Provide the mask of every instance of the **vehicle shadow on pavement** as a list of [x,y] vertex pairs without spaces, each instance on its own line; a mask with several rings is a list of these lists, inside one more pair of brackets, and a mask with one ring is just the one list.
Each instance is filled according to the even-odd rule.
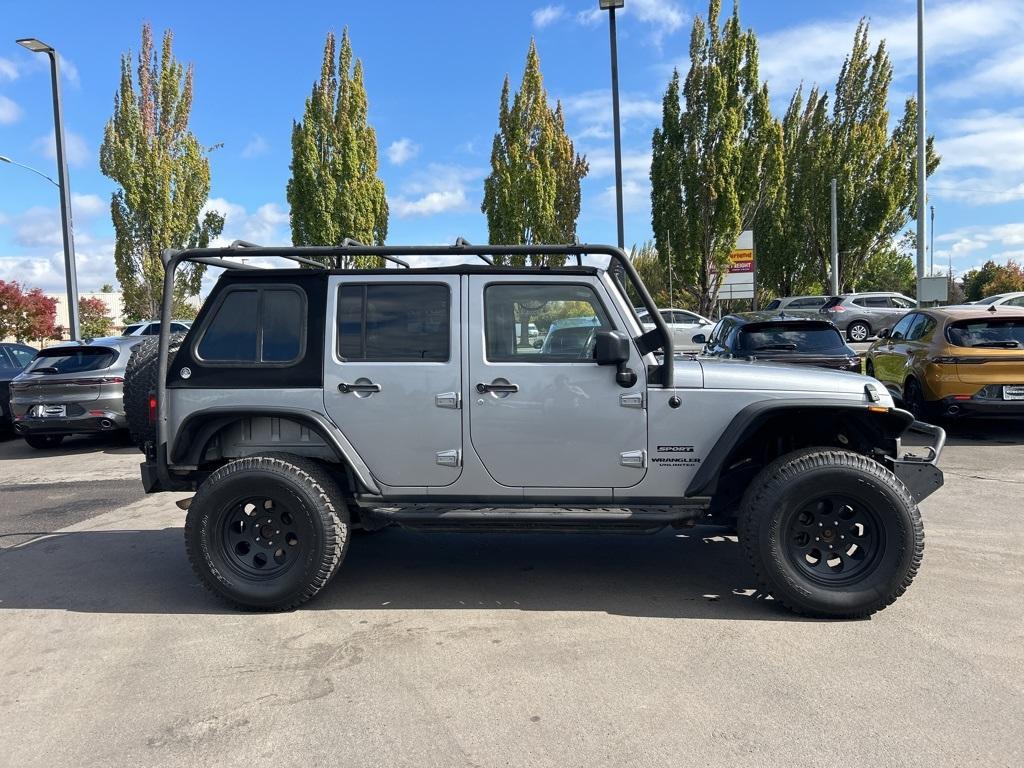
[[67,438],[59,445],[53,448],[37,449],[29,446],[20,435],[0,443],[0,459],[5,461],[12,460],[58,458],[66,456],[100,453],[116,455],[138,455],[141,461],[143,457],[137,447],[130,443],[126,435],[115,433],[73,436]]
[[[347,557],[334,581],[303,610],[488,610],[594,612],[640,617],[784,621],[801,620],[755,589],[754,576],[733,536],[723,535],[722,529],[700,527],[683,532],[666,531],[654,536],[606,535],[417,533],[394,528],[353,538]],[[201,586],[186,561],[181,528],[156,530],[85,531],[54,534],[0,552],[0,609],[35,609],[86,612],[176,614],[234,614]]]
[[959,446],[980,444],[995,445],[1024,445],[1024,420],[967,419],[963,420],[939,422],[947,433],[947,445],[961,445]]

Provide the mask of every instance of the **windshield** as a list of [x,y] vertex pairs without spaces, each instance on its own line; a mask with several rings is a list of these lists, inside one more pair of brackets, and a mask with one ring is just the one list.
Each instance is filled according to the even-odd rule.
[[105,347],[91,346],[84,347],[56,347],[40,351],[25,370],[32,373],[47,374],[66,374],[100,370],[108,367],[116,361],[118,354],[116,350]]
[[787,322],[772,326],[758,325],[749,330],[741,327],[735,348],[738,353],[749,353],[771,351],[793,351],[813,353],[842,353],[845,345],[837,329],[824,325]]
[[950,325],[947,330],[947,338],[954,346],[965,347],[1018,348],[1024,347],[1024,316],[1013,318],[999,318],[958,321]]

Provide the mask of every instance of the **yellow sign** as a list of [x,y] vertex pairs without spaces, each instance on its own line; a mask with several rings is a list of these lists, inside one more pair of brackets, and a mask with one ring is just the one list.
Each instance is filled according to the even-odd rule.
[[730,264],[728,271],[731,274],[753,272],[754,268],[753,249],[738,249],[731,252],[729,258]]

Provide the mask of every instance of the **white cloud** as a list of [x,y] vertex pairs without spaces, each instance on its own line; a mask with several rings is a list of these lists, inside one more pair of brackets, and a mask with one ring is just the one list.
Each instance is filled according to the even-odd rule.
[[387,148],[386,153],[390,162],[394,165],[398,166],[402,165],[414,157],[419,153],[420,147],[409,138],[404,137],[393,142]]
[[109,211],[109,203],[97,195],[93,194],[80,194],[72,192],[72,209],[75,220],[90,219]]
[[22,111],[18,104],[9,98],[0,94],[0,124],[10,124],[15,122],[21,118]]
[[[652,37],[655,44],[660,45],[664,37],[678,30],[686,22],[687,15],[674,0],[629,0],[622,9],[616,9],[616,19],[626,16],[635,17],[639,22],[649,25],[653,28]],[[575,17],[577,23],[586,26],[596,26],[603,20],[607,12],[596,6],[578,12]]]
[[390,210],[400,218],[416,216],[427,216],[471,210],[473,206],[467,193],[467,185],[482,178],[486,172],[480,169],[432,163],[423,171],[415,175],[404,183],[400,195],[389,200]]
[[603,18],[605,12],[598,7],[594,7],[580,11],[576,15],[576,22],[585,26],[596,26]]
[[[70,130],[65,130],[65,141],[64,146],[68,164],[72,166],[83,166],[92,154],[84,138]],[[52,160],[56,161],[56,147],[54,130],[50,130],[49,134],[38,137],[32,143],[32,149],[37,152]]]
[[0,56],[0,80],[14,80],[18,78],[19,74],[19,70],[14,61]]
[[541,29],[553,23],[561,18],[564,14],[565,10],[563,6],[559,5],[550,5],[533,11],[532,18],[534,27]]
[[[623,211],[628,214],[640,211],[649,210],[651,189],[650,184],[638,179],[623,179]],[[606,211],[614,211],[616,207],[615,186],[609,185],[604,188],[599,197],[598,201],[602,209]]]
[[[622,167],[624,176],[647,178],[649,176],[651,160],[651,152],[631,152],[627,151],[622,154]],[[611,150],[592,152],[587,155],[590,171],[588,177],[597,178],[609,175],[614,173],[614,154]]]
[[942,157],[942,162],[929,188],[939,197],[977,205],[1007,203],[1024,198],[1024,109],[1000,113],[985,110],[943,122],[948,134],[936,139],[936,150]]
[[251,159],[262,155],[269,151],[269,145],[262,135],[254,134],[250,140],[241,151],[240,156],[245,159]]
[[59,59],[60,71],[65,80],[76,88],[80,85],[80,79],[79,72],[75,64],[71,61],[67,59],[62,55],[59,55]]
[[199,215],[205,215],[206,211],[214,210],[225,217],[224,229],[221,235],[212,242],[213,246],[226,246],[236,239],[267,246],[292,244],[288,227],[290,214],[278,203],[267,203],[260,206],[250,214],[245,207],[222,198],[210,198]]
[[984,59],[971,68],[967,75],[939,85],[935,92],[939,95],[954,98],[975,98],[983,94],[993,94],[1006,95],[1024,93],[1024,43],[1001,49],[993,56]]
[[1019,258],[1024,240],[1024,222],[1014,222],[1005,224],[990,226],[969,226],[935,236],[936,243],[944,246],[935,250],[936,261],[958,260],[967,256],[971,259],[970,266],[964,266],[959,270],[962,272],[980,265],[990,259],[999,262],[1004,262],[1010,258]]
[[[819,83],[830,87],[851,47],[858,17],[852,14],[844,20],[810,22],[760,37],[760,72],[775,94],[790,94],[799,82]],[[949,0],[930,6],[926,19],[926,59],[931,66],[943,61],[960,58],[969,53],[985,53],[996,47],[996,41],[1016,39],[1024,23],[1024,5],[1017,0]],[[871,19],[871,37],[874,44],[884,38],[898,78],[914,75],[916,56],[916,12],[911,5],[902,4],[907,10],[900,15],[878,16]],[[685,71],[685,61],[679,67]]]
[[[572,123],[581,125],[581,129],[569,131],[575,138],[581,140],[593,139],[603,141],[612,137],[612,107],[610,90],[597,89],[571,95],[561,100],[566,116]],[[624,134],[628,129],[635,128],[644,132],[646,141],[649,141],[649,130],[660,120],[662,112],[662,101],[635,94],[620,94],[620,121]]]

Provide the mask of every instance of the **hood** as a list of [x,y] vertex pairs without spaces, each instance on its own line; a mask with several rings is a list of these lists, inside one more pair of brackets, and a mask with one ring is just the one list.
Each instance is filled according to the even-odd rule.
[[769,362],[762,360],[755,361],[710,357],[700,357],[699,361],[703,371],[704,387],[710,389],[724,389],[834,393],[857,394],[863,396],[865,384],[872,384],[882,397],[887,397],[885,388],[872,378],[855,373],[811,367]]

